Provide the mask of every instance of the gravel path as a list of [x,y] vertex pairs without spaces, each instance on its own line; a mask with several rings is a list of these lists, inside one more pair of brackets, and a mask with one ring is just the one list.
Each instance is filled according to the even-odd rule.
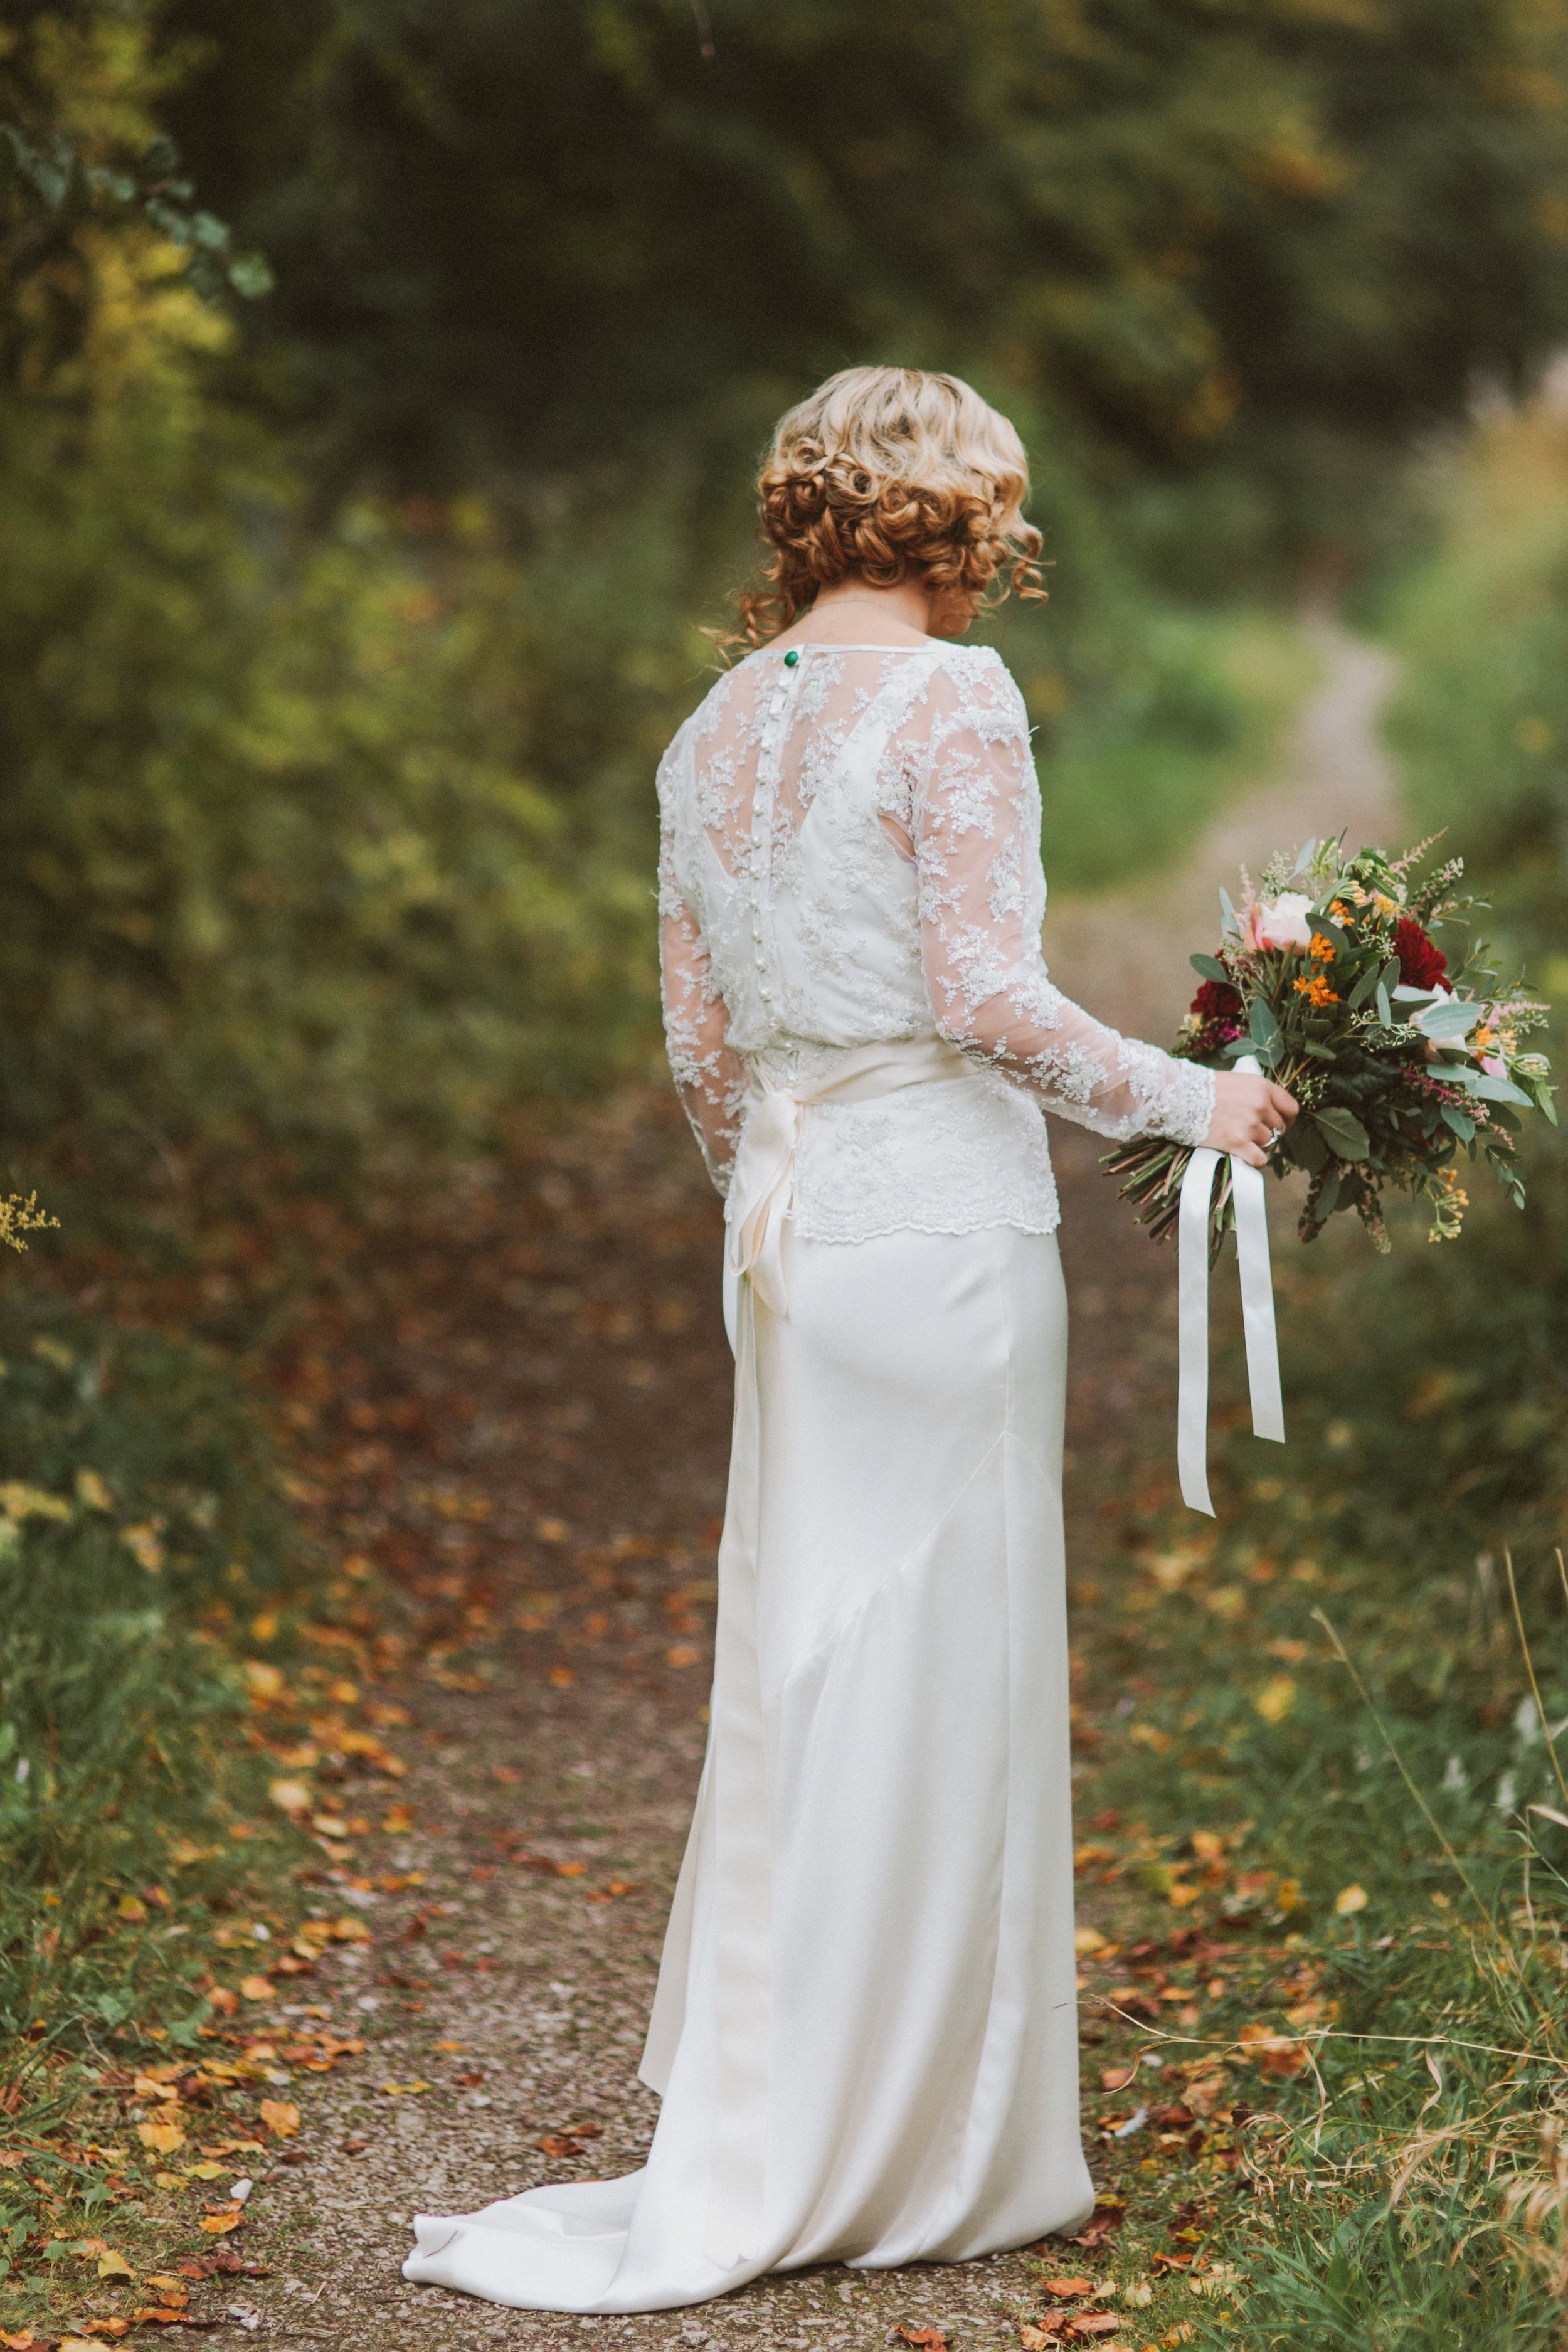
[[[400,2281],[415,2207],[459,2210],[547,2179],[619,2173],[641,2160],[657,2105],[634,2078],[660,1939],[702,1752],[714,1564],[729,1432],[729,1365],[716,1295],[721,1223],[682,1125],[662,1091],[618,1102],[413,1219],[392,1202],[319,1238],[331,1271],[290,1360],[302,1440],[335,1538],[377,1560],[419,1665],[371,1694],[413,1714],[399,1735],[414,1826],[323,1862],[322,1901],[358,1897],[374,1941],[335,1952],[289,1990],[372,2041],[366,2057],[308,2091],[300,2158],[258,2182],[246,2252],[270,2263],[211,2340],[367,2352],[457,2352],[560,2344],[872,2347],[904,2327],[943,2329],[954,2348],[1018,2343],[1017,2319],[1037,2310],[1041,2263],[1027,2254],[874,2275],[832,2266],[764,2282],[699,2310],[598,2321],[500,2310]],[[1047,938],[1057,978],[1113,1019],[1163,1038],[1189,992],[1185,951],[1208,940],[1215,880],[1306,832],[1387,829],[1390,791],[1367,730],[1387,676],[1380,656],[1324,627],[1325,674],[1277,782],[1235,809],[1175,881],[1052,917]],[[1123,1479],[1166,1479],[1173,1426],[1173,1262],[1139,1236],[1096,1171],[1097,1140],[1058,1127],[1075,1354],[1070,1438],[1074,1562],[1114,1575],[1114,1497]],[[1094,2254],[1056,2249],[1052,2264],[1094,2267]]]

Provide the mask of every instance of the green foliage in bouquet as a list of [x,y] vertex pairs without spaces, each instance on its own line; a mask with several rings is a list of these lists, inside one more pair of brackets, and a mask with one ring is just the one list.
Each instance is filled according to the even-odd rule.
[[[1345,857],[1342,840],[1308,843],[1292,863],[1277,856],[1237,909],[1222,889],[1223,933],[1217,954],[1191,957],[1201,982],[1174,1051],[1219,1070],[1249,1055],[1298,1098],[1302,1109],[1269,1160],[1279,1176],[1299,1168],[1310,1177],[1299,1230],[1310,1241],[1336,1210],[1354,1209],[1379,1249],[1388,1248],[1380,1200],[1390,1186],[1430,1204],[1432,1241],[1457,1236],[1468,1202],[1458,1164],[1460,1153],[1489,1165],[1516,1206],[1524,1202],[1516,1144],[1522,1116],[1537,1110],[1555,1124],[1549,1061],[1522,1044],[1548,1013],[1485,964],[1485,945],[1470,940],[1453,973],[1433,929],[1463,925],[1477,900],[1458,892],[1463,861],[1452,858],[1418,883],[1413,876],[1433,845],[1429,841],[1397,860],[1373,847]],[[1157,1239],[1173,1231],[1189,1148],[1143,1138],[1104,1161]],[[1228,1184],[1215,1209],[1215,1241],[1233,1220]]]

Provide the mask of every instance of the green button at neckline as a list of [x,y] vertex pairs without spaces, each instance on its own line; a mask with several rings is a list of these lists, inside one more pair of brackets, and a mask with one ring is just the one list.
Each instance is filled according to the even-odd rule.
[[797,666],[800,657],[798,649],[793,648],[785,653],[784,656],[785,666],[791,667]]

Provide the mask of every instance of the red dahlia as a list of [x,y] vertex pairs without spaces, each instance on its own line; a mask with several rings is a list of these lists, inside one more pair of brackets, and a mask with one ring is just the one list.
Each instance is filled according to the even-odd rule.
[[1190,1011],[1204,1024],[1241,1024],[1244,1010],[1243,1001],[1238,992],[1228,983],[1205,980],[1192,1001]]
[[1405,916],[1396,921],[1394,943],[1403,984],[1428,990],[1438,988],[1452,993],[1452,985],[1447,977],[1447,959],[1419,922]]

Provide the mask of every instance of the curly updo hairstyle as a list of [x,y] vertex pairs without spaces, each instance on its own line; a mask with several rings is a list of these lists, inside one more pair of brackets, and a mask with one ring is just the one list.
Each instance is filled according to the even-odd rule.
[[955,376],[904,368],[862,366],[839,372],[782,418],[759,479],[759,536],[769,548],[760,583],[741,594],[741,629],[752,646],[787,626],[821,590],[855,577],[880,589],[912,579],[967,614],[1014,591],[1026,598],[1045,598],[1038,570],[1041,536],[1021,518],[1029,486],[1026,452],[1014,426]]

